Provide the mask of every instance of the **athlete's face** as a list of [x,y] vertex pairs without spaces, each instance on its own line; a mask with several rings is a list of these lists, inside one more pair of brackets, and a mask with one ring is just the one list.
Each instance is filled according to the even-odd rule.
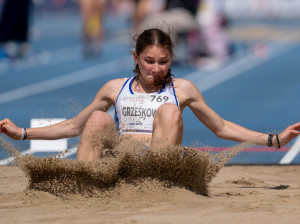
[[149,84],[153,84],[158,80],[166,76],[172,60],[171,54],[166,48],[159,46],[151,46],[147,48],[139,55],[137,55],[135,51],[133,54],[135,62],[135,63],[139,65],[140,74],[139,74],[141,79],[146,83]]

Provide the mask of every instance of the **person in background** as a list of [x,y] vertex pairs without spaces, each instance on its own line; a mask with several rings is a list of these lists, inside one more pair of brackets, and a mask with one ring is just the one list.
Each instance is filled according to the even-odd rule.
[[13,58],[21,58],[27,55],[29,51],[29,34],[30,16],[32,9],[31,0],[7,0],[4,1],[1,15],[0,20],[0,58],[6,57]]
[[214,70],[220,68],[227,60],[230,54],[229,45],[229,41],[225,30],[226,18],[222,10],[222,1],[218,0],[202,0],[199,4],[196,16],[197,23],[199,24],[200,39],[202,42],[205,55],[199,55],[199,57],[195,57],[195,64],[200,68],[208,70]]
[[103,20],[104,12],[106,4],[106,0],[80,0],[79,2],[82,20],[82,33],[83,49],[83,53],[84,57],[92,57],[99,56],[101,52],[104,35],[104,29]]
[[186,33],[192,30],[198,30],[198,25],[195,17],[197,10],[197,5],[194,0],[165,0],[163,9],[160,12],[148,14],[140,24],[139,29],[142,30],[150,27],[157,26],[163,23],[167,24],[172,30],[171,36],[175,44],[177,42],[177,38],[180,33]]
[[133,15],[133,25],[134,29],[135,29],[139,28],[144,21],[148,16],[154,16],[158,13],[162,12],[165,8],[166,0],[134,0],[135,4],[135,9]]
[[[142,30],[149,27],[164,23],[171,27],[172,31],[172,38],[176,45],[175,51],[177,52],[175,62],[192,64],[200,69],[209,70],[214,70],[220,68],[229,57],[229,44],[223,24],[223,15],[220,1],[216,0],[165,0],[163,10],[153,13],[148,13],[140,20],[138,28]],[[147,2],[154,2],[154,0],[143,0]]]

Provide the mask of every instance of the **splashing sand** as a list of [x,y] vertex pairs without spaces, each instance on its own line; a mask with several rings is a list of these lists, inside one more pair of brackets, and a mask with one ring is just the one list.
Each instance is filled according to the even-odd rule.
[[3,151],[3,152],[7,153],[8,157],[9,156],[19,157],[20,155],[19,151],[15,149],[15,147],[8,141],[7,141],[0,136],[0,150],[2,147]]
[[150,149],[145,149],[144,145],[142,141],[124,141],[116,140],[115,136],[110,136],[110,138],[106,138],[104,142],[103,158],[97,161],[91,162],[85,162],[60,158],[63,153],[54,156],[50,156],[42,158],[28,154],[23,156],[7,142],[2,139],[1,144],[2,148],[11,153],[15,156],[15,161],[20,168],[24,171],[29,180],[27,190],[48,192],[56,196],[64,198],[74,195],[80,195],[86,197],[120,197],[120,195],[131,195],[140,193],[141,198],[147,195],[152,198],[154,192],[158,190],[165,191],[169,188],[176,187],[187,189],[198,194],[209,195],[208,185],[226,163],[235,155],[244,148],[243,144],[229,149],[223,152],[215,154],[211,153],[209,148],[204,152],[194,148],[174,146],[169,146],[163,147],[158,150]]

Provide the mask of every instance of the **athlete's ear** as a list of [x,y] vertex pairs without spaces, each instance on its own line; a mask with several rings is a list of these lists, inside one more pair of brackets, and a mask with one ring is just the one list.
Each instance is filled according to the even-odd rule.
[[132,53],[135,64],[138,64],[138,57],[136,51],[135,51]]

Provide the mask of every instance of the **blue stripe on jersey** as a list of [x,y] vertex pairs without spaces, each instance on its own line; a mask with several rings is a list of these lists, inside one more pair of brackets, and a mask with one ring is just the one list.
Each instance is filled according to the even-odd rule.
[[133,77],[129,85],[129,89],[132,95],[135,93],[132,91],[131,85],[132,87],[132,82],[134,81],[135,77]]
[[[117,114],[116,109],[115,107],[115,112],[114,121],[116,126],[119,127],[119,120]],[[115,104],[115,106],[120,95],[126,84],[130,79],[131,78],[128,78],[123,85],[122,88],[119,93],[116,100]]]
[[117,128],[119,127],[119,121],[116,110],[115,108],[114,122]]
[[172,84],[173,93],[176,101],[177,106],[179,106],[179,105],[175,91],[174,85],[172,80],[171,84]]
[[160,92],[158,92],[158,94],[162,93],[164,90],[166,85],[164,85],[164,86]]
[[123,85],[122,88],[119,93],[116,100],[115,104],[116,104],[120,94],[121,94],[122,91],[126,84],[130,79],[131,78],[128,78]]
[[[132,95],[135,93],[132,91],[132,87],[131,87],[133,82],[136,77],[133,77],[133,78],[130,83],[129,88],[130,91]],[[164,90],[166,86],[165,84],[161,91],[156,94],[158,94],[162,93]]]

